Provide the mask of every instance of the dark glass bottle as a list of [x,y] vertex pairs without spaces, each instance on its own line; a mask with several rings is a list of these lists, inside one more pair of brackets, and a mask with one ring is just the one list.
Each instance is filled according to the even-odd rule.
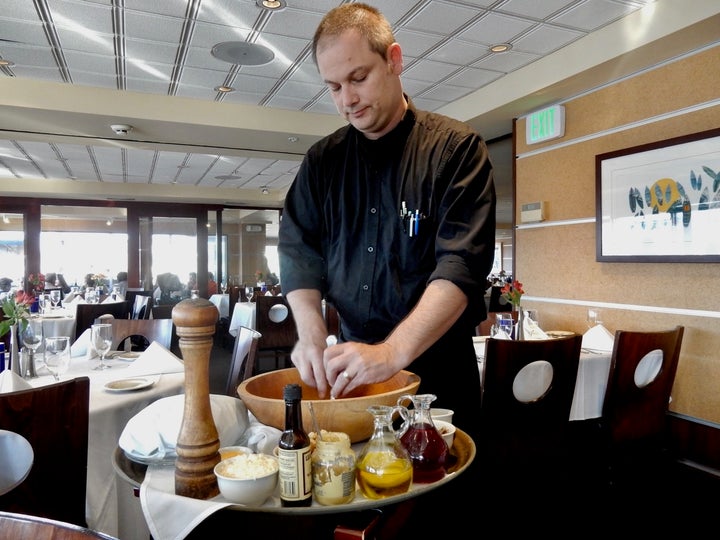
[[312,502],[312,470],[310,438],[303,428],[301,407],[302,391],[301,385],[296,384],[289,384],[284,387],[283,395],[285,403],[285,428],[280,437],[278,447],[280,497],[282,507],[295,507],[310,506]]

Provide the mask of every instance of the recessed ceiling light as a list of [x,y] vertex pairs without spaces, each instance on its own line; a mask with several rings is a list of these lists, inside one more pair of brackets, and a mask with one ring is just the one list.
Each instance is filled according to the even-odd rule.
[[274,58],[274,52],[269,48],[259,44],[253,43],[234,41],[217,43],[211,50],[211,55],[220,60],[237,65],[262,65],[271,62]]
[[499,43],[501,44],[496,44],[490,47],[490,51],[494,53],[506,52],[512,48],[512,45],[508,43]]
[[269,190],[267,186],[263,186],[261,189],[261,191],[263,195],[267,195],[269,194]]
[[221,85],[214,88],[215,91],[222,93],[227,93],[235,91],[234,87],[224,86]]
[[299,141],[298,137],[294,136],[290,136],[289,138],[288,136],[288,141],[292,143],[295,143]]
[[256,0],[257,6],[263,9],[275,11],[280,10],[285,8],[287,4],[285,0]]

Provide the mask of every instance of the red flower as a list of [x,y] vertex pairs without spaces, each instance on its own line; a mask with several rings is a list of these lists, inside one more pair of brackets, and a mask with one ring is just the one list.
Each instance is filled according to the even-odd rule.
[[516,308],[520,305],[522,296],[525,292],[522,287],[522,283],[516,280],[511,283],[506,283],[501,290],[501,296],[511,303]]

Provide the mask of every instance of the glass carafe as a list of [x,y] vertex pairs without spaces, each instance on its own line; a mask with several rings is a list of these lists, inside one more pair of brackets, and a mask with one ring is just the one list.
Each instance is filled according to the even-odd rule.
[[380,499],[408,492],[413,479],[413,468],[409,455],[397,437],[392,425],[393,415],[397,412],[407,424],[408,413],[406,408],[401,406],[372,406],[367,409],[373,416],[373,434],[361,451],[357,460],[357,483],[364,496],[370,499]]
[[398,405],[402,405],[407,400],[411,400],[414,408],[409,411],[410,417],[409,427],[405,430],[400,439],[411,459],[413,466],[413,475],[415,483],[428,483],[437,481],[445,477],[445,465],[449,452],[447,445],[442,436],[436,428],[432,419],[430,410],[431,404],[437,397],[432,394],[421,394],[415,395],[405,394],[398,399]]

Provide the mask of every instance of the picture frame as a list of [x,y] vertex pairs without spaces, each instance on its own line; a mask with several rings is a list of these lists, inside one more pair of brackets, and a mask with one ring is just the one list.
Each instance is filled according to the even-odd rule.
[[596,155],[596,261],[601,262],[720,262],[720,176],[720,128],[691,134]]

